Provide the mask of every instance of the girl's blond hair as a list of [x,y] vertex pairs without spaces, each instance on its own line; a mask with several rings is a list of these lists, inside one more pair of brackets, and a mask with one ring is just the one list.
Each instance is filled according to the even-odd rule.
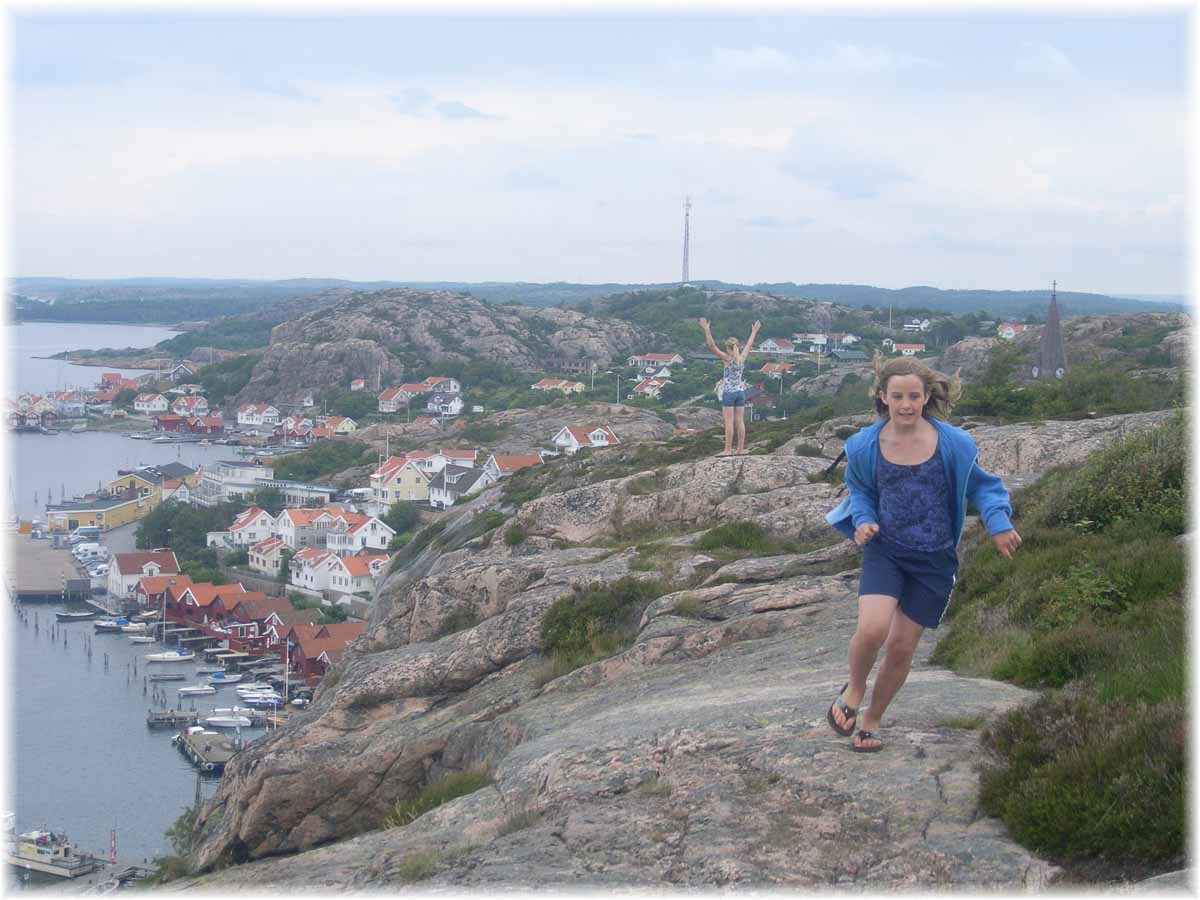
[[883,417],[889,413],[881,395],[885,394],[888,381],[893,376],[917,375],[923,383],[928,400],[923,409],[923,416],[947,419],[953,406],[961,396],[961,382],[957,373],[953,376],[948,376],[931,368],[919,359],[908,357],[898,357],[884,362],[882,355],[877,350],[873,358],[875,380],[870,390],[876,413]]
[[727,352],[736,356],[739,351],[739,341],[734,337],[730,337],[725,340],[724,345]]

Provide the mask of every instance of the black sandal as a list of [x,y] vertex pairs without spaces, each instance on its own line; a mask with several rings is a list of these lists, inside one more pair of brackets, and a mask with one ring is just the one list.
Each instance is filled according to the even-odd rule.
[[[832,728],[839,736],[846,737],[854,733],[858,710],[846,704],[842,695],[848,686],[848,682],[843,686],[834,702],[827,712],[827,720]],[[838,706],[848,721],[846,726],[839,726],[833,714],[833,707]]]
[[[853,752],[862,753],[874,753],[883,750],[883,744],[882,740],[875,732],[867,730],[859,730],[856,736],[859,740],[857,740],[852,744],[851,748]],[[879,741],[878,746],[865,747],[861,745],[860,740],[868,740]]]

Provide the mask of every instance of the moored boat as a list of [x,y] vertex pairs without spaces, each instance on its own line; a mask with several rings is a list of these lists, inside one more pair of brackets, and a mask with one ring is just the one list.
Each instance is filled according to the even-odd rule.
[[87,854],[79,852],[73,843],[69,841],[65,833],[39,830],[16,834],[14,813],[5,813],[3,823],[5,860],[11,865],[65,878],[74,878],[89,874],[101,867],[99,861]]
[[124,626],[128,624],[128,620],[122,616],[117,618],[107,618],[94,621],[94,628],[96,633],[120,633]]
[[95,611],[80,611],[78,612],[65,611],[55,613],[58,621],[62,622],[83,621],[94,620],[97,614]]
[[218,686],[225,684],[231,684],[240,682],[243,676],[241,673],[226,673],[222,671],[208,674],[208,683]]
[[196,654],[192,651],[183,649],[173,649],[167,651],[151,654],[146,654],[145,658],[148,663],[164,663],[186,661],[194,659]]
[[252,720],[244,716],[226,715],[218,715],[205,718],[203,721],[210,727],[223,728],[250,727],[252,724]]
[[148,627],[145,622],[132,622],[122,626],[121,630],[123,633],[132,634],[142,633],[146,631]]
[[136,643],[145,644],[154,643],[157,639],[153,635],[141,634],[131,634],[127,636],[131,643]]
[[183,673],[164,673],[160,674],[153,674],[148,677],[151,682],[184,680],[187,676]]
[[216,689],[210,685],[191,685],[178,688],[177,692],[181,697],[210,695],[216,693]]

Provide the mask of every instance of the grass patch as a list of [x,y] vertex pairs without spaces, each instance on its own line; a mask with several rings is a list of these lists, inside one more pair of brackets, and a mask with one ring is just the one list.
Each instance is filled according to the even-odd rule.
[[755,523],[743,521],[739,521],[721,525],[709,530],[702,535],[697,544],[698,549],[705,551],[724,549],[731,549],[762,553],[771,552],[774,548],[774,543],[764,529]]
[[630,481],[625,485],[627,493],[631,495],[638,496],[645,495],[657,492],[658,488],[658,480],[653,474],[646,474]]
[[522,543],[526,540],[527,534],[525,529],[520,523],[515,523],[507,528],[504,532],[504,541],[507,546],[516,546]]
[[672,786],[667,782],[662,780],[656,775],[640,783],[635,790],[639,794],[652,797],[669,797],[672,792]]
[[638,622],[647,605],[666,591],[658,580],[643,580],[627,577],[608,585],[594,584],[585,588],[576,588],[573,593],[556,601],[547,611],[543,620],[541,648],[545,661],[533,675],[538,686],[596,660],[612,656],[629,647],[636,636]]
[[981,778],[981,802],[1024,845],[1063,864],[1113,863],[1173,865],[1184,855],[1183,710],[1185,695],[1185,558],[1176,538],[1185,528],[1186,424],[1182,415],[1152,432],[1131,437],[1093,455],[1083,466],[1054,471],[1012,499],[1024,546],[1013,561],[1003,560],[982,534],[964,543],[964,558],[947,631],[932,658],[965,674],[997,678],[1046,691],[1037,703],[1006,713],[984,730],[983,740],[992,757]]
[[681,617],[692,618],[705,618],[704,613],[705,604],[699,597],[693,594],[687,594],[678,600],[674,605],[672,609],[673,614]]
[[470,607],[463,606],[457,608],[442,622],[437,634],[439,638],[471,628],[479,624],[481,620],[478,611]]
[[825,454],[823,448],[809,443],[801,443],[794,446],[793,451],[796,456],[824,458]]
[[501,826],[496,836],[501,837],[534,827],[541,823],[543,817],[537,811],[526,809],[509,816]]
[[397,803],[394,809],[383,822],[383,827],[387,829],[406,826],[431,810],[458,797],[472,793],[491,783],[492,779],[490,771],[485,768],[477,768],[459,772],[452,772],[437,780],[428,784],[412,798]]
[[427,879],[435,872],[438,865],[445,858],[445,854],[435,851],[426,851],[410,854],[405,857],[396,870],[397,874],[406,882],[415,882]]

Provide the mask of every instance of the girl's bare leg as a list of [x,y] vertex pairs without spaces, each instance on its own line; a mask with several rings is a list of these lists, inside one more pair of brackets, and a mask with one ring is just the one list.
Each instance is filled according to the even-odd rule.
[[737,440],[737,453],[741,454],[744,452],[746,436],[745,415],[745,407],[735,408],[735,420]]
[[722,455],[730,455],[732,451],[732,446],[734,431],[734,413],[735,411],[733,407],[722,407],[724,421],[725,435],[725,446]]

